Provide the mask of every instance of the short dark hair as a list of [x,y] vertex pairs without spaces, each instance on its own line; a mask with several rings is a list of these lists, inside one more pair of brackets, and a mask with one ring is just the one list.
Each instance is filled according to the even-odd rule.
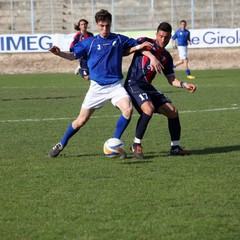
[[182,20],[181,19],[180,24],[183,23],[187,24],[186,20]]
[[80,19],[78,22],[78,24],[74,24],[74,29],[79,31],[80,30],[79,26],[80,22],[84,21],[88,26],[88,21],[85,19]]
[[169,23],[165,22],[161,22],[163,23],[160,23],[157,29],[157,33],[159,31],[169,32],[171,35],[172,31],[172,27]]
[[112,22],[112,17],[111,12],[110,14],[107,10],[101,9],[100,11],[95,14],[95,19],[96,23],[100,22],[101,21],[107,21]]

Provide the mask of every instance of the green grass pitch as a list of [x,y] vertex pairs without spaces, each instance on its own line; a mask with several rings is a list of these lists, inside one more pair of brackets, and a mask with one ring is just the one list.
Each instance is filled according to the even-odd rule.
[[[112,136],[119,112],[108,103],[101,110],[96,111],[88,123],[72,138],[60,157],[55,159],[45,158],[51,147],[59,141],[72,120],[77,116],[89,83],[72,74],[0,75],[0,94],[1,98],[0,117],[0,131],[1,135],[0,152],[0,239],[69,239],[94,240],[98,239],[147,240],[226,239],[239,239],[240,235],[240,100],[240,70],[223,70],[193,71],[196,79],[191,81],[197,85],[197,93],[191,94],[184,89],[178,89],[171,87],[162,75],[154,80],[154,85],[169,97],[179,110],[182,129],[181,145],[192,151],[192,155],[185,157],[173,157],[168,155],[170,144],[166,118],[158,115],[152,118],[143,141],[143,149],[146,159],[140,161],[130,157],[126,160],[105,158],[102,151],[103,143]],[[132,120],[122,138],[129,156],[131,156],[128,150],[133,140],[138,113],[134,111]],[[177,76],[182,80],[187,81],[184,71],[176,71]]]

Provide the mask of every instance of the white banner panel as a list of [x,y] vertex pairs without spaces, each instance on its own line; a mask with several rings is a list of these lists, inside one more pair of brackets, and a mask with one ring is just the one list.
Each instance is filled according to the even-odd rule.
[[192,43],[189,47],[192,48],[203,48],[224,47],[239,47],[240,45],[240,28],[235,28],[237,29],[194,29],[190,30],[191,37]]
[[43,34],[28,35],[18,34],[15,34],[11,35],[0,35],[0,53],[18,53],[41,52],[45,52],[49,50],[53,45],[57,45],[58,46],[64,51],[68,51],[70,45],[73,40],[73,38],[74,34],[70,34],[66,35],[62,34],[49,34],[51,35]]
[[[56,45],[60,47],[62,51],[68,51],[71,43],[73,39],[74,34],[36,34],[32,35],[24,34],[11,34],[7,35],[0,35],[0,53],[12,53],[47,52],[51,46]],[[240,47],[240,27],[235,29],[190,29],[191,34],[192,44],[188,48],[202,48],[225,47]],[[155,31],[143,31],[142,34],[140,31],[136,32],[122,32],[121,34],[131,37],[146,37],[155,38]]]

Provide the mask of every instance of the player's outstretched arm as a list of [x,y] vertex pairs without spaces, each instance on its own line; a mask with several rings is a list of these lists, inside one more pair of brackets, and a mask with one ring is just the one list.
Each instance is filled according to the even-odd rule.
[[127,56],[139,50],[151,50],[153,46],[153,44],[149,42],[145,41],[147,42],[143,42],[142,44],[134,46],[130,48],[125,49],[123,53],[123,56]]
[[157,74],[161,73],[164,68],[163,66],[157,58],[149,51],[142,51],[142,54],[150,59],[150,65],[151,71],[156,71]]
[[55,46],[54,46],[50,48],[49,51],[56,55],[65,59],[67,59],[71,61],[74,60],[76,60],[76,57],[73,53],[69,52],[62,52],[59,47]]
[[186,89],[190,91],[188,92],[194,93],[196,90],[196,86],[193,84],[185,82],[183,82],[179,80],[174,76],[169,76],[171,77],[167,77],[169,84],[177,88],[186,88]]

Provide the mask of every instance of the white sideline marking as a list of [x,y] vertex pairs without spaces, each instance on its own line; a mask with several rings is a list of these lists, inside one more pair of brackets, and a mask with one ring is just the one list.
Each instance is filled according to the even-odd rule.
[[[38,122],[51,121],[68,120],[74,120],[74,118],[64,117],[60,118],[52,118],[34,119],[26,119],[8,120],[0,120],[0,123],[6,123],[23,122]],[[220,108],[212,109],[194,110],[190,110],[180,111],[181,114],[188,113],[196,113],[207,112],[224,111],[235,110],[239,110],[240,108],[240,107],[231,107],[229,108]],[[104,118],[115,117],[119,117],[119,115],[105,115],[101,116],[92,116],[91,119],[93,118],[97,119],[98,118]],[[133,116],[138,116],[137,114],[133,114]]]
[[[40,88],[38,87],[1,87],[0,89],[38,89]],[[67,89],[64,87],[54,86],[50,86],[46,87],[48,86],[44,86],[39,89],[55,89],[55,88],[58,89]],[[86,85],[82,86],[69,86],[66,88],[71,89],[73,88],[74,89],[81,87],[79,88],[89,88],[89,86],[85,86]]]
[[236,110],[240,109],[240,107],[232,107],[228,108],[219,108],[213,109],[197,110],[192,110],[178,111],[181,113],[191,113],[204,112],[208,112],[221,111]]

